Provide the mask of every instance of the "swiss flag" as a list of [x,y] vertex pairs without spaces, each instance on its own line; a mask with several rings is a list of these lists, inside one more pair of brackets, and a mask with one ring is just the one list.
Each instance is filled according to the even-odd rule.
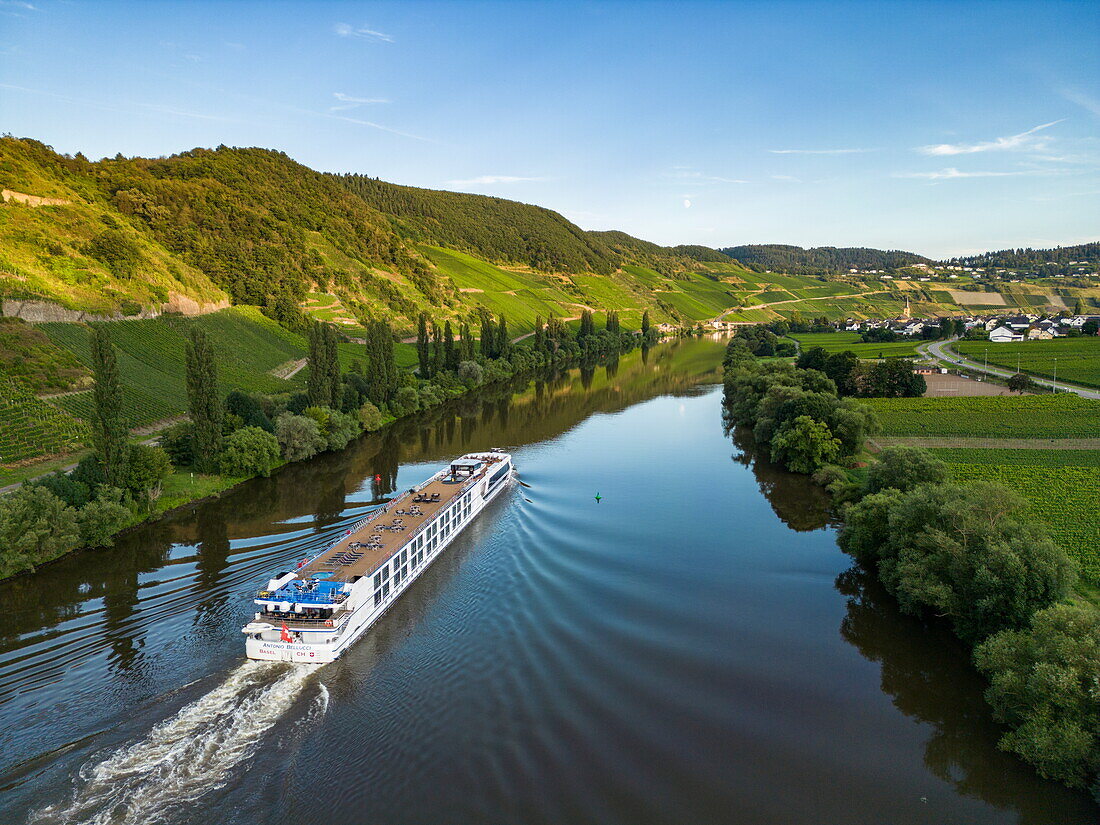
[[285,622],[283,622],[281,630],[281,642],[291,643],[293,640],[290,635],[289,630]]

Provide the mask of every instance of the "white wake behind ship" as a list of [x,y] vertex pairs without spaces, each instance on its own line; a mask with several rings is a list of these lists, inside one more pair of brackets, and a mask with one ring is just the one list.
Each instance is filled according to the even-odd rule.
[[292,571],[278,573],[254,599],[259,610],[245,627],[247,656],[253,659],[296,662],[323,663],[334,661],[368,630],[428,566],[507,484],[513,469],[511,455],[495,449],[486,453],[468,453],[423,483],[403,493],[355,525],[341,540]]

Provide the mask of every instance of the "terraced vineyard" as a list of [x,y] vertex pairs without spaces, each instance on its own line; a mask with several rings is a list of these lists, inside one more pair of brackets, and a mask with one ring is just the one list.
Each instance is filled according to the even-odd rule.
[[[301,372],[289,381],[274,377],[269,371],[291,360],[306,357],[306,346],[301,337],[287,331],[252,307],[236,307],[213,314],[194,318],[167,316],[152,320],[112,323],[110,329],[113,344],[116,348],[123,387],[124,413],[128,426],[137,427],[185,413],[187,404],[184,374],[185,345],[191,326],[201,326],[210,338],[218,363],[218,377],[223,393],[233,389],[261,392],[283,392],[297,390],[305,385],[305,373]],[[90,328],[79,324],[49,323],[38,325],[53,342],[74,353],[82,363],[91,367]],[[57,397],[56,406],[79,418],[88,418],[92,409],[91,391]]]
[[70,415],[38,399],[27,386],[9,377],[0,376],[0,465],[11,465],[43,454],[68,452],[84,444],[90,435],[88,426]]
[[1093,585],[1100,585],[1100,450],[1045,450],[945,449],[932,451],[947,462],[952,479],[961,481],[980,480],[997,482],[1019,493],[1027,501],[1031,516],[1048,526],[1055,541],[1078,561],[1083,579]]
[[1015,370],[1018,362],[1020,370],[1049,378],[1054,377],[1056,359],[1058,378],[1086,386],[1100,387],[1100,336],[1082,336],[1073,338],[1063,338],[1044,341],[1030,341],[1009,343],[969,342],[958,342],[953,346],[957,351],[973,360],[981,361],[988,356],[989,363]]
[[911,358],[917,356],[916,347],[920,340],[907,340],[885,343],[864,343],[857,332],[839,331],[834,333],[799,333],[788,336],[798,341],[802,351],[815,347],[821,347],[830,353],[852,351],[862,359],[905,357]]
[[1006,438],[1096,438],[1100,433],[1100,401],[1088,399],[1069,393],[1047,395],[909,398],[895,399],[863,399],[874,409],[882,425],[882,436],[940,436]]

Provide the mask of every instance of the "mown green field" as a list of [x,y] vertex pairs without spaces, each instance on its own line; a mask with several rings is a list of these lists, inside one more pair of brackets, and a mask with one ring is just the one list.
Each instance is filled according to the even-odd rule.
[[941,436],[1007,438],[1095,438],[1100,436],[1100,400],[1085,399],[1070,393],[1045,395],[911,398],[892,399],[876,398],[862,400],[874,409],[882,425],[882,436]]
[[902,357],[913,357],[917,355],[916,347],[920,340],[908,340],[886,343],[863,343],[858,332],[839,331],[834,333],[799,333],[788,336],[798,341],[803,351],[815,347],[821,347],[830,353],[852,351],[862,359],[868,359]]
[[1015,370],[1017,366],[1023,371],[1050,378],[1054,378],[1056,358],[1057,366],[1057,378],[1087,386],[1100,387],[1100,336],[1081,336],[1081,337],[1007,343],[991,343],[983,341],[959,342],[953,346],[957,351],[973,360],[981,361],[988,355],[989,363]]
[[1083,579],[1093,585],[1100,585],[1100,450],[983,449],[934,449],[933,453],[948,463],[951,478],[960,481],[982,480],[997,482],[1019,493],[1027,502],[1030,516],[1047,525],[1056,542],[1078,561]]
[[[123,389],[124,414],[128,427],[139,427],[186,412],[187,402],[184,374],[185,346],[192,325],[202,327],[209,337],[217,359],[219,382],[223,393],[233,389],[268,393],[294,391],[304,386],[306,373],[300,372],[290,381],[277,378],[269,372],[289,361],[306,357],[306,345],[302,337],[288,331],[264,316],[255,307],[235,307],[213,314],[191,318],[167,315],[157,319],[111,323],[109,328],[118,359]],[[49,323],[37,325],[54,343],[73,352],[82,363],[91,367],[90,328],[81,324]],[[79,418],[89,419],[93,408],[92,392],[88,391],[55,398],[53,404]]]

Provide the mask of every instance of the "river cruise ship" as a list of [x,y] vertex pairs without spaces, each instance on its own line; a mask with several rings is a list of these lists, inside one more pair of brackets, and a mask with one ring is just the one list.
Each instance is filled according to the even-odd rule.
[[253,659],[317,663],[333,662],[370,628],[428,566],[506,485],[513,473],[511,456],[503,451],[465,454],[423,483],[399,495],[355,525],[343,538],[316,556],[299,564],[295,570],[277,573],[254,598],[259,610],[242,631],[246,636],[246,655]]

